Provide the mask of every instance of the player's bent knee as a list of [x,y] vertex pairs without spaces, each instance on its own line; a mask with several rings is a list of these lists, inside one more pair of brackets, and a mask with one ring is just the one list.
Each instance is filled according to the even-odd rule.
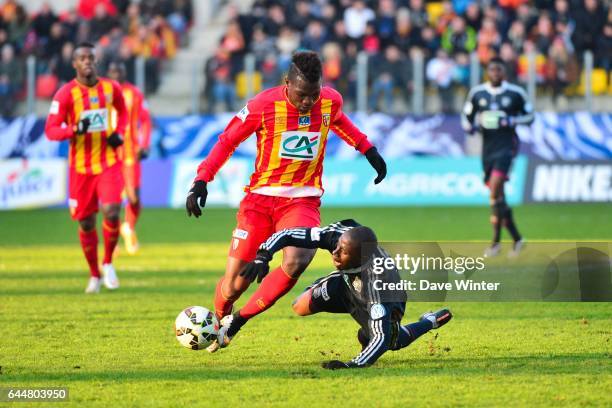
[[103,206],[103,212],[104,218],[109,220],[110,221],[118,221],[120,216],[120,209],[121,209],[120,205],[110,204],[112,205],[109,205]]
[[89,217],[82,219],[78,221],[79,223],[80,229],[86,232],[92,231],[95,227],[96,225],[96,221],[95,216],[89,216]]

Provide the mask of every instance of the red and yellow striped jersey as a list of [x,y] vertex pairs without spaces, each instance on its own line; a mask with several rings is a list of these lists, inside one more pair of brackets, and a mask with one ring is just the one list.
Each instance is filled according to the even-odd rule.
[[211,181],[223,164],[227,161],[239,144],[255,132],[257,139],[257,153],[254,172],[245,190],[266,195],[290,197],[319,196],[323,193],[321,178],[323,161],[329,129],[363,154],[373,146],[342,111],[342,96],[335,90],[328,87],[322,87],[319,99],[308,113],[302,114],[288,100],[285,86],[278,86],[265,91],[256,96],[232,119],[207,157],[199,166],[196,180]]
[[[127,113],[120,86],[115,81],[105,78],[99,77],[96,85],[89,87],[80,83],[75,79],[61,87],[56,93],[51,104],[45,127],[45,133],[50,140],[61,140],[70,139],[69,164],[79,174],[99,174],[120,160],[117,153],[105,140],[114,132],[111,123],[111,112],[113,108],[117,110],[117,125],[115,131],[121,134],[125,132]],[[76,135],[76,124],[85,117],[90,118],[90,125],[86,134]]]
[[[124,143],[119,149],[121,157],[125,165],[133,165],[137,159],[138,152],[141,148],[148,149],[150,144],[151,122],[150,116],[144,96],[140,90],[134,85],[128,82],[124,82],[120,84],[128,115],[128,119],[124,135]],[[113,109],[113,126],[116,126],[116,111]]]

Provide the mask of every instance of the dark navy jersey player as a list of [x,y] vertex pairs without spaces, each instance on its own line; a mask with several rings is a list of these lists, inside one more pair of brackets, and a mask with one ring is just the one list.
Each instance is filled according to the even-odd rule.
[[[322,363],[324,368],[334,369],[371,366],[386,350],[398,350],[407,346],[423,334],[448,322],[452,316],[449,310],[444,309],[434,313],[425,313],[419,321],[403,326],[401,322],[405,309],[406,291],[382,291],[382,283],[400,283],[400,276],[396,268],[382,268],[385,262],[375,263],[374,258],[388,258],[386,252],[378,246],[376,234],[369,228],[359,225],[355,220],[344,220],[321,228],[300,228],[286,229],[276,233],[260,246],[255,260],[247,265],[241,274],[247,278],[260,280],[265,276],[274,253],[288,246],[327,249],[332,255],[332,261],[337,270],[317,280],[304,291],[293,303],[293,309],[300,317],[322,312],[350,314],[360,326],[357,336],[363,350],[348,362],[333,360]],[[240,320],[240,313],[235,313],[220,329],[219,343],[229,342],[245,322]]]
[[520,87],[505,81],[505,69],[504,62],[498,58],[492,58],[487,67],[487,74],[489,81],[470,89],[463,111],[462,122],[463,129],[470,134],[477,132],[481,133],[483,137],[482,162],[485,176],[484,180],[490,190],[490,202],[492,211],[491,220],[493,227],[493,237],[491,245],[485,252],[486,257],[498,255],[500,251],[501,227],[505,225],[511,235],[514,242],[510,255],[518,255],[524,243],[514,221],[512,211],[505,201],[504,185],[507,180],[513,160],[518,151],[519,141],[516,131],[516,125],[530,125],[534,119],[533,108],[524,90]]

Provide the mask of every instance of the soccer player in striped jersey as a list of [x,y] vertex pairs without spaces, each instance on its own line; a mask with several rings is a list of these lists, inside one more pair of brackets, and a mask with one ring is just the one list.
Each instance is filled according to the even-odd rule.
[[[90,279],[86,288],[86,293],[98,293],[103,282],[108,289],[118,289],[119,282],[112,263],[112,258],[119,234],[119,221],[123,183],[121,160],[117,148],[122,145],[127,121],[127,112],[121,88],[115,81],[97,76],[94,46],[89,43],[81,43],[74,49],[72,62],[76,72],[76,78],[60,88],[55,95],[51,104],[45,127],[46,136],[51,140],[60,141],[69,140],[69,205],[72,218],[78,221],[80,242],[90,269]],[[103,215],[102,225],[104,244],[104,256],[102,266],[104,279],[102,283],[98,262],[98,235],[96,229],[96,216],[100,202]],[[111,124],[111,110],[117,110],[117,123],[114,129]]]
[[[276,231],[294,227],[316,227],[320,225],[320,198],[323,193],[321,180],[326,142],[330,130],[365,156],[377,173],[374,183],[379,183],[386,176],[386,164],[375,148],[342,111],[342,97],[336,90],[321,85],[322,75],[321,61],[316,53],[309,51],[295,53],[284,85],[266,90],[257,95],[232,119],[207,157],[198,167],[197,175],[186,200],[187,214],[199,217],[207,195],[206,186],[239,145],[255,132],[257,139],[257,152],[254,170],[237,215],[237,226],[233,233],[225,275],[217,284],[215,295],[215,310],[219,319],[231,313],[233,304],[251,283],[238,275],[243,267],[254,258],[259,245]],[[298,278],[312,260],[315,249],[288,247],[283,250],[283,265],[272,271],[241,311],[243,317],[248,318],[264,311],[294,286]]]
[[[321,248],[330,251],[336,271],[315,281],[293,302],[293,309],[300,317],[322,312],[350,314],[360,326],[357,337],[362,346],[362,351],[348,362],[333,360],[322,363],[324,368],[333,369],[366,367],[372,364],[386,351],[402,349],[430,330],[439,328],[453,317],[447,308],[434,313],[426,313],[416,322],[406,325],[400,324],[405,311],[406,291],[381,290],[383,284],[401,282],[400,275],[395,267],[388,268],[385,261],[378,265],[385,265],[384,271],[376,270],[374,258],[386,260],[390,257],[378,244],[376,234],[369,228],[361,225],[350,219],[334,223],[322,228],[296,228],[279,231],[261,245],[253,262],[249,263],[241,273],[247,279],[261,281],[267,274],[274,253],[289,246],[305,248]],[[218,336],[218,343],[224,348],[247,321],[238,312],[224,318]]]
[[489,82],[479,85],[471,89],[464,106],[462,118],[462,126],[469,135],[477,131],[481,132],[483,137],[482,160],[484,172],[484,180],[490,191],[490,199],[491,211],[490,221],[493,227],[493,236],[491,244],[485,251],[485,256],[491,257],[499,254],[501,250],[500,238],[502,225],[506,227],[513,239],[513,246],[509,256],[517,256],[520,252],[523,245],[523,239],[515,223],[512,211],[505,199],[504,186],[509,177],[511,166],[514,158],[518,152],[519,140],[515,129],[517,125],[530,125],[534,119],[533,108],[528,99],[526,92],[520,87],[505,81],[505,68],[504,61],[497,57],[491,59],[487,67],[487,74]]
[[122,62],[113,61],[108,66],[108,77],[120,83],[128,114],[128,120],[124,135],[124,143],[120,151],[123,163],[123,173],[125,185],[125,191],[128,201],[125,210],[125,218],[120,230],[128,254],[133,255],[138,251],[139,246],[135,227],[141,211],[140,193],[141,175],[141,161],[148,157],[150,145],[151,121],[150,115],[144,95],[136,86],[126,81],[126,68]]

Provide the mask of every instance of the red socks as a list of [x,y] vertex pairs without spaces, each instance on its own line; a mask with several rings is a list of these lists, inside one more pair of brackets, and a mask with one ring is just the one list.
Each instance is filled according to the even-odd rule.
[[224,296],[222,292],[222,288],[224,277],[222,277],[218,282],[216,286],[214,303],[215,307],[215,313],[218,320],[221,320],[225,316],[231,313],[232,307],[235,301]]
[[104,243],[104,257],[103,264],[112,263],[112,259],[113,253],[117,243],[119,234],[119,220],[112,221],[104,219],[102,224]]
[[83,251],[85,257],[88,263],[90,270],[90,276],[100,278],[100,273],[98,263],[98,237],[96,229],[91,230],[86,232],[79,228],[79,237],[80,241]]
[[129,225],[132,230],[134,230],[140,213],[141,207],[140,202],[136,203],[137,204],[128,203],[126,207],[125,208],[125,220]]
[[269,308],[280,298],[290,291],[297,282],[298,279],[292,278],[279,266],[270,273],[264,279],[259,287],[240,311],[240,316],[246,319],[249,319],[261,313]]

